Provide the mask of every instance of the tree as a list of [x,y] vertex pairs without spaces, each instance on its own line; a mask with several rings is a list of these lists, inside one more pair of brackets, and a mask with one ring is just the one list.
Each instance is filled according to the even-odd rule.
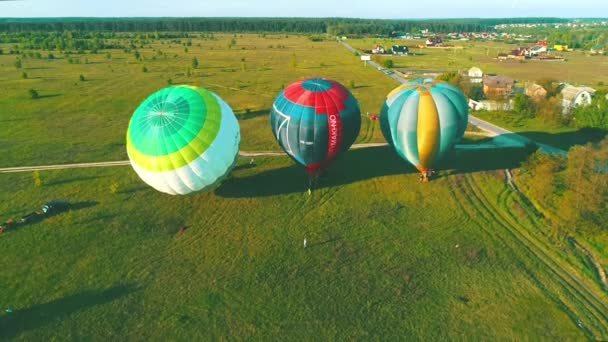
[[608,139],[605,139],[597,145],[588,144],[584,146],[578,146],[571,148],[568,154],[567,166],[565,172],[565,181],[567,189],[564,193],[559,212],[565,220],[565,224],[579,229],[581,225],[596,224],[601,224],[602,220],[602,216],[606,216],[605,205],[605,200],[608,195],[608,179],[601,169],[608,166],[605,158],[608,153]]
[[559,94],[560,90],[559,82],[557,80],[550,78],[542,78],[538,80],[535,83],[541,86],[547,91],[547,96],[546,94],[546,98],[553,97]]
[[577,127],[586,127],[604,129],[608,130],[608,101],[604,94],[598,93],[592,100],[591,104],[586,106],[576,106],[573,113],[575,123]]
[[540,151],[536,151],[521,167],[522,179],[528,186],[531,196],[545,206],[553,206],[556,198],[555,193],[557,182],[556,173],[564,169],[565,159],[548,155]]
[[29,78],[28,77],[28,74],[25,72],[22,73],[22,78],[25,79]]
[[197,58],[195,57],[193,57],[191,64],[193,69],[197,69],[199,65],[199,62]]
[[384,67],[389,69],[394,67],[394,63],[393,60],[389,59],[383,62]]
[[534,106],[532,102],[529,97],[522,93],[517,93],[513,99],[513,110],[518,114],[524,116],[533,116]]
[[19,58],[17,58],[14,63],[15,68],[17,69],[21,69],[22,67],[22,60]]
[[145,66],[146,65],[142,66],[142,72],[147,73],[148,71],[147,67]]
[[29,94],[32,99],[36,99],[40,97],[39,96],[38,92],[34,89],[29,89],[28,94],[29,92]]
[[242,58],[241,61],[241,71],[245,72],[246,70],[246,65],[245,60],[246,62],[245,58]]
[[564,122],[564,117],[562,111],[562,107],[561,100],[557,97],[553,97],[546,99],[541,99],[535,103],[536,111],[536,116],[540,119],[545,122],[557,124]]
[[80,74],[79,76],[79,80],[82,82],[86,80],[85,79],[84,75]]

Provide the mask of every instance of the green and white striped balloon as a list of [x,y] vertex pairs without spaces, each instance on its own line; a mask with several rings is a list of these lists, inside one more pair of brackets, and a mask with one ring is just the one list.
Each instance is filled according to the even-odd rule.
[[159,191],[173,195],[182,195],[210,189],[223,180],[234,166],[237,160],[240,140],[240,128],[232,110],[219,96],[205,89],[188,86],[173,86],[161,90],[148,97],[136,110],[131,119],[127,133],[127,151],[132,167],[142,180]]

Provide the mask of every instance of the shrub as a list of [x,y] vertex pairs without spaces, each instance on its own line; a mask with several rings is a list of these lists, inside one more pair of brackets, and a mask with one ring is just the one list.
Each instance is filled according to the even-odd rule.
[[39,96],[38,92],[34,89],[29,89],[28,94],[29,92],[29,94],[32,99],[36,99],[40,97]]
[[33,176],[34,184],[37,188],[38,187],[42,186],[42,182],[39,171],[33,171],[32,176]]

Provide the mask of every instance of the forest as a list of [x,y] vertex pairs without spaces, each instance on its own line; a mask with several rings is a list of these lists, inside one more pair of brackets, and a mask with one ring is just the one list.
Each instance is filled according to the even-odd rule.
[[528,18],[452,19],[398,20],[371,19],[331,18],[0,18],[0,32],[51,31],[83,31],[106,32],[201,32],[279,32],[344,34],[364,34],[389,35],[393,32],[416,32],[426,29],[435,32],[474,32],[493,31],[496,24],[542,23],[559,23],[568,22],[568,19],[552,18]]

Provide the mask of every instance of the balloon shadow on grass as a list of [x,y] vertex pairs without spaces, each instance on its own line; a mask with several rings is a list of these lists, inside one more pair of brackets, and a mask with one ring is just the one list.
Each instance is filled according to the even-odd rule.
[[[391,146],[381,146],[352,150],[348,151],[337,160],[331,164],[327,171],[319,180],[315,189],[323,188],[354,183],[360,181],[376,177],[417,172],[414,168],[399,158]],[[225,181],[215,192],[219,196],[229,198],[265,197],[285,194],[306,192],[308,188],[308,177],[303,166],[292,164],[294,165],[264,171],[250,176],[240,177],[236,175]]]
[[120,285],[108,289],[100,290],[88,290],[62,298],[51,301],[46,303],[34,305],[28,308],[22,309],[13,309],[13,313],[3,313],[0,317],[0,340],[10,340],[25,332],[59,321],[79,311],[101,305],[106,304],[125,296],[137,290],[133,285]]
[[[395,175],[415,174],[419,172],[412,166],[399,158],[391,146],[363,148],[349,151],[330,166],[325,175],[321,177],[315,189],[344,185],[379,177]],[[245,177],[234,176],[223,183],[215,192],[219,196],[227,198],[244,198],[263,197],[306,192],[308,188],[308,179],[303,167],[295,165],[269,170]],[[455,174],[508,169],[520,167],[522,162],[535,150],[522,148],[485,148],[481,149],[452,150],[437,167],[440,172],[439,177]]]

